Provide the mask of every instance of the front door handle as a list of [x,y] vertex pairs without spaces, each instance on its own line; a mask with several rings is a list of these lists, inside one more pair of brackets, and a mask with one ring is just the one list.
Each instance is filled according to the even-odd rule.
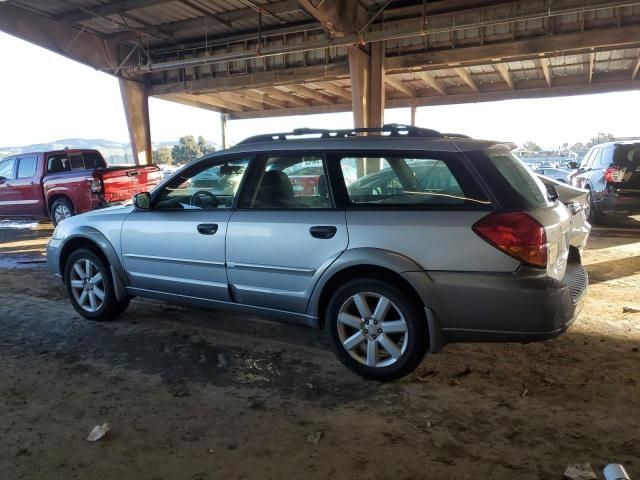
[[197,229],[200,234],[207,235],[212,235],[216,233],[218,229],[218,225],[216,224],[198,224]]
[[309,230],[312,237],[320,239],[331,239],[336,233],[338,229],[334,226],[312,226]]

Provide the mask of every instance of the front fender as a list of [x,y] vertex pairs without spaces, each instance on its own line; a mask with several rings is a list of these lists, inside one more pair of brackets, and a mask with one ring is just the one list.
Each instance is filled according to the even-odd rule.
[[114,278],[114,286],[116,290],[116,294],[120,298],[124,286],[128,285],[124,269],[114,247],[104,234],[95,228],[90,226],[79,226],[66,236],[58,248],[58,270],[64,275],[64,266],[61,264],[62,258],[68,256],[67,248],[78,240],[89,241],[96,245],[100,249],[107,259],[111,267],[111,271]]

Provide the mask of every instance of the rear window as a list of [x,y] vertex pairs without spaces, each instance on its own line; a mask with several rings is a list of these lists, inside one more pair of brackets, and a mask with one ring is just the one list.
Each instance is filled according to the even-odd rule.
[[100,154],[96,152],[86,152],[83,154],[84,160],[85,168],[90,169],[102,168],[106,168],[106,162]]
[[356,206],[403,206],[489,208],[490,202],[472,178],[458,157],[435,155],[439,158],[416,158],[412,155],[400,155],[396,154],[386,156],[376,155],[351,155],[340,159],[340,165],[345,182],[350,203]]
[[544,185],[541,181],[531,170],[505,147],[494,147],[483,151],[472,152],[468,154],[472,159],[501,204],[506,209],[529,209],[547,207],[552,205]]
[[619,145],[618,144],[615,148],[613,161],[615,162],[613,163],[622,167],[628,167],[633,166],[637,167],[640,166],[640,143],[635,144]]

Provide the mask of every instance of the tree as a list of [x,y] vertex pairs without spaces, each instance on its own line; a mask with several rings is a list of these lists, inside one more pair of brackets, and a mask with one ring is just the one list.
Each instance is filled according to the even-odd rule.
[[172,155],[175,165],[181,165],[187,163],[203,155],[199,147],[194,138],[193,135],[188,135],[180,138],[178,144],[174,145],[172,149]]
[[199,136],[198,139],[197,144],[203,156],[204,155],[215,151],[215,149],[212,144],[209,143],[205,140],[203,136]]
[[595,145],[596,145],[607,142],[613,141],[615,140],[615,136],[610,133],[605,133],[599,132],[596,137],[594,137],[587,143],[587,147],[590,148]]
[[157,164],[163,164],[170,165],[173,163],[172,150],[168,147],[160,147],[157,149],[152,151],[152,156],[153,162]]
[[530,141],[527,141],[523,146],[524,149],[534,153],[538,153],[542,151],[542,148],[534,142]]
[[569,150],[579,155],[581,155],[585,153],[588,149],[583,143],[579,142],[572,145],[569,149]]

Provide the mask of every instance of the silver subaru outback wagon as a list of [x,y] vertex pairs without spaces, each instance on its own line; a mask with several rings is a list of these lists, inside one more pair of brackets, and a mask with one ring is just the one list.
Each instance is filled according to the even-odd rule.
[[339,131],[305,130],[249,138],[231,149],[204,157],[182,168],[149,193],[137,194],[133,205],[108,208],[66,219],[56,229],[46,251],[51,272],[62,277],[76,312],[91,320],[110,320],[125,310],[133,297],[141,296],[270,316],[325,329],[341,362],[364,377],[380,380],[396,379],[414,370],[428,351],[436,353],[448,342],[479,341],[527,342],[547,339],[563,333],[579,314],[588,285],[578,250],[570,246],[570,213],[511,152],[508,145],[393,124],[379,129]]

